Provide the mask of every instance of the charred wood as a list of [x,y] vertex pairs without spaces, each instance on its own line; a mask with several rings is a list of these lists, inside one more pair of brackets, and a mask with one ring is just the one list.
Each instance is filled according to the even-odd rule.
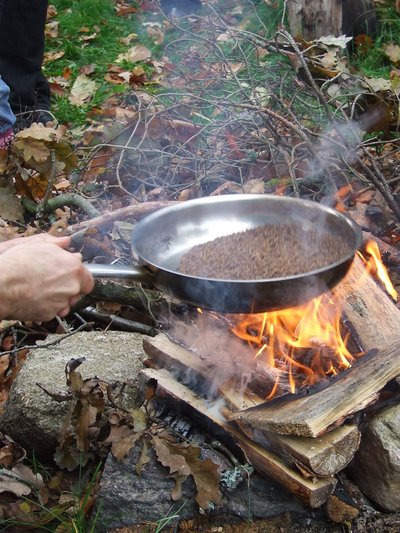
[[141,371],[142,375],[146,380],[155,379],[157,383],[157,394],[172,398],[178,403],[182,402],[202,416],[206,425],[211,421],[233,438],[244,453],[248,460],[257,471],[274,479],[306,503],[309,507],[316,508],[324,504],[336,486],[336,478],[327,478],[315,480],[305,479],[298,473],[290,468],[278,457],[261,446],[251,441],[239,431],[225,422],[216,412],[208,407],[205,400],[191,391],[188,387],[180,383],[165,369],[146,369]]

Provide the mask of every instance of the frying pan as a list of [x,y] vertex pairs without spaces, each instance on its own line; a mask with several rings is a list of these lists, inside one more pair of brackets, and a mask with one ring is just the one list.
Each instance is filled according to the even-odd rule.
[[[203,198],[182,202],[155,212],[140,221],[135,227],[132,238],[132,247],[139,260],[139,266],[102,265],[98,264],[87,265],[95,277],[110,278],[126,278],[147,283],[180,300],[198,307],[229,313],[254,313],[291,307],[301,304],[334,287],[346,274],[362,241],[362,231],[351,218],[317,202],[283,196],[245,194]],[[230,280],[196,277],[177,272],[181,256],[195,246],[217,238],[260,226],[295,224],[306,232],[314,228],[333,233],[348,243],[341,259],[316,270],[296,275],[269,279]]]

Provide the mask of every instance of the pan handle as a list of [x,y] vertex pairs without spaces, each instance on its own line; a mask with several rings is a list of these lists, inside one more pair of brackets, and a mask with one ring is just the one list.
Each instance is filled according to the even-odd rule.
[[153,279],[152,275],[144,268],[118,264],[113,265],[103,264],[97,264],[85,264],[85,266],[93,276],[94,278],[117,279],[126,279],[146,283],[151,283]]

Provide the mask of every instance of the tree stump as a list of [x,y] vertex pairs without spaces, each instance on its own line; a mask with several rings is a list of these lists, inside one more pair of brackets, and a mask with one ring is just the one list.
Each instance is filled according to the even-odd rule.
[[375,13],[373,0],[359,0],[355,2],[351,0],[288,0],[287,6],[290,31],[294,37],[300,36],[307,40],[317,39],[323,36],[330,35],[340,36],[344,34],[348,36],[354,36],[360,34],[373,35],[377,28],[377,22]]

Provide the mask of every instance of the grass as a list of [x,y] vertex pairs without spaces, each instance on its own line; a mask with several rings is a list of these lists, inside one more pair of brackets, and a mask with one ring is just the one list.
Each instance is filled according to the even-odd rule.
[[[398,44],[400,41],[400,17],[394,8],[394,2],[389,3],[387,1],[385,4],[375,3],[375,10],[378,20],[378,33],[371,38],[370,42],[363,43],[363,36],[355,37],[354,41],[355,47],[354,55],[350,58],[352,66],[362,75],[369,77],[377,78],[381,77],[388,78],[394,65],[390,61],[384,51],[384,46],[391,43]],[[357,42],[361,43],[357,46]]]
[[[124,45],[120,39],[137,32],[137,18],[135,14],[125,17],[118,16],[115,10],[115,3],[109,0],[53,0],[58,13],[55,19],[59,24],[58,38],[47,38],[46,44],[47,52],[65,52],[62,58],[46,62],[44,66],[44,71],[47,77],[63,76],[66,72],[70,73],[70,83],[72,84],[80,72],[81,68],[87,65],[95,65],[94,73],[90,76],[96,83],[98,88],[91,102],[81,107],[72,105],[68,100],[68,96],[56,96],[53,101],[52,110],[60,122],[76,126],[83,125],[86,121],[88,112],[110,96],[127,92],[130,88],[123,83],[116,85],[105,81],[104,77],[110,65],[115,62],[119,54],[125,52],[131,45]],[[84,41],[88,35],[96,35],[92,40]],[[145,44],[142,38],[140,38],[141,44]],[[128,67],[134,65],[124,65]]]
[[[79,471],[77,482],[66,492],[62,490],[62,494],[67,495],[71,498],[71,503],[58,503],[49,508],[41,504],[39,495],[35,498],[23,498],[23,502],[19,504],[20,511],[26,515],[26,519],[11,518],[1,521],[0,532],[33,530],[62,533],[96,533],[96,525],[100,509],[98,508],[93,517],[89,518],[87,509],[92,507],[93,494],[99,473],[103,464],[99,462],[92,472]],[[41,474],[46,483],[50,482],[51,472],[33,457],[30,465],[35,474]],[[87,482],[87,475],[91,476]]]

